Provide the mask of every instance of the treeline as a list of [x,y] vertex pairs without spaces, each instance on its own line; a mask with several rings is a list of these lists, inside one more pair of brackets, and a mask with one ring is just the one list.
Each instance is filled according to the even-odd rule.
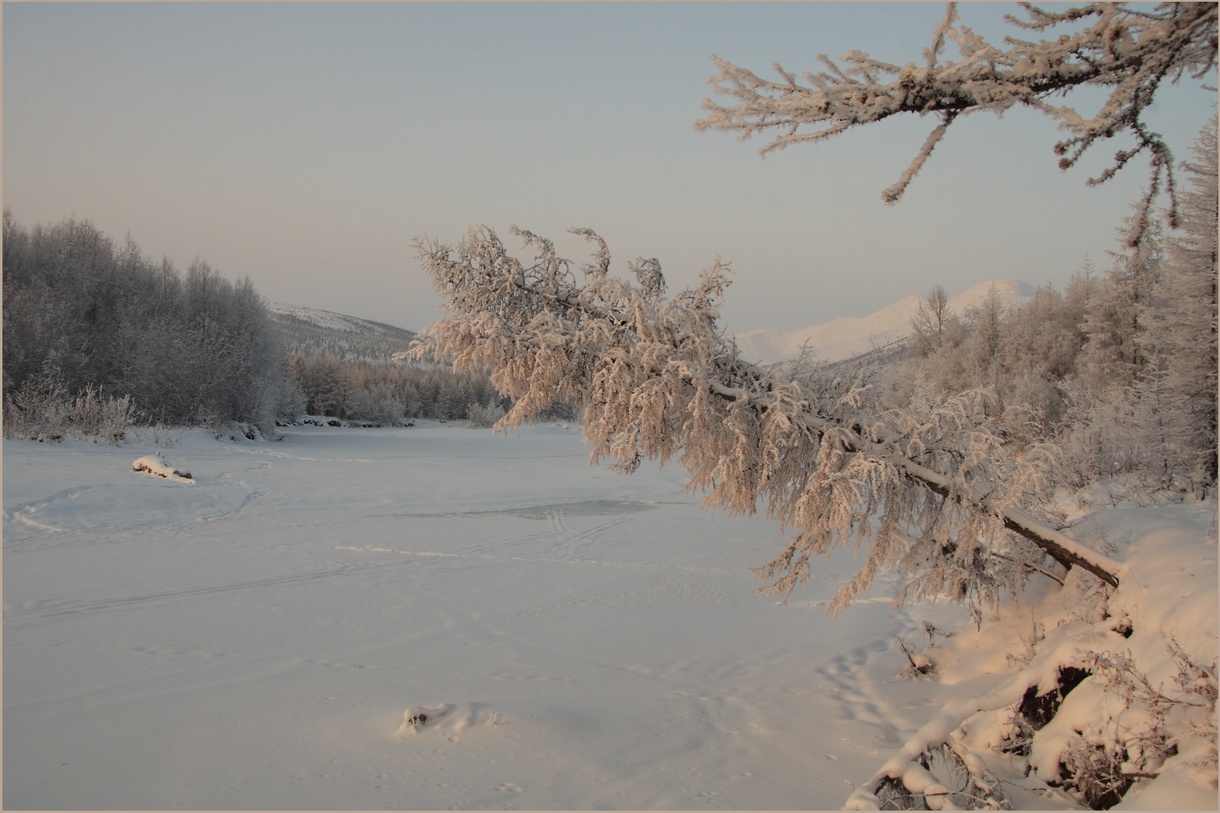
[[100,391],[105,398],[128,398],[138,421],[169,425],[220,425],[233,422],[273,431],[275,419],[293,404],[292,381],[265,306],[249,279],[233,283],[199,260],[181,275],[168,260],[149,262],[131,239],[119,246],[88,222],[70,220],[48,227],[22,228],[6,209],[3,230],[3,378],[6,423],[37,420],[30,410],[88,390]]
[[500,404],[500,397],[486,376],[466,374],[459,375],[445,369],[427,369],[399,363],[383,363],[346,359],[330,353],[293,354],[290,367],[305,396],[307,414],[361,422],[388,424],[411,418],[456,419],[467,417],[472,407]]
[[[306,413],[354,422],[384,425],[417,418],[447,420],[468,420],[477,425],[489,425],[502,416],[512,402],[498,393],[486,374],[456,373],[445,367],[346,359],[334,354],[313,352],[292,354],[290,365],[295,380],[302,390]],[[540,416],[543,421],[576,420],[579,411],[572,405],[558,401]]]
[[[72,220],[25,229],[5,210],[3,228],[3,383],[5,436],[56,437],[73,432],[120,441],[129,425],[206,426],[217,432],[275,435],[276,427],[312,414],[367,425],[396,425],[418,418],[492,423],[508,407],[485,375],[457,374],[448,369],[332,354],[300,346],[273,316],[249,279],[231,282],[202,261],[195,261],[183,275],[165,258],[157,264],[145,258],[130,237],[120,246],[88,222]],[[572,418],[575,410],[561,405],[552,410],[551,418]]]
[[1100,275],[1087,263],[1060,292],[1048,283],[1018,307],[1005,310],[995,292],[981,305],[964,314],[949,313],[944,289],[933,287],[912,320],[911,358],[893,377],[888,395],[894,405],[939,401],[968,389],[987,388],[995,395],[987,411],[1009,441],[1019,447],[1052,444],[1062,455],[1062,470],[1074,486],[1118,475],[1136,475],[1155,488],[1201,493],[1215,485],[1217,477],[1217,147],[1214,121],[1195,144],[1195,161],[1183,165],[1190,187],[1180,195],[1180,228],[1166,231],[1153,222],[1134,246],[1130,244],[1131,222],[1120,235],[1124,249],[1113,254],[1110,269]]

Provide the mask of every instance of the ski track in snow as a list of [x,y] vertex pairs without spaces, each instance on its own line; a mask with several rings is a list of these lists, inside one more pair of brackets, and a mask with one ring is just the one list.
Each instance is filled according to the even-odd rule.
[[[6,608],[6,620],[19,623],[27,620],[65,618],[82,615],[92,616],[104,612],[136,608],[144,605],[165,603],[188,598],[204,597],[240,591],[256,590],[345,575],[359,569],[344,564],[311,572],[284,575],[267,578],[203,587],[168,590],[136,595],[91,600],[35,601]],[[365,570],[376,566],[367,564]]]

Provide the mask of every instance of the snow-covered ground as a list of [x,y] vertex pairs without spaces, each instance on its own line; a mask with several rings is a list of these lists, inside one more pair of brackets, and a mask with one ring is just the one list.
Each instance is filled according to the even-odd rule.
[[[946,630],[969,622],[959,608],[925,605],[894,611],[890,580],[835,619],[825,604],[853,566],[851,550],[837,555],[786,603],[759,594],[747,568],[771,560],[783,543],[773,522],[701,510],[699,495],[682,494],[683,472],[647,464],[629,478],[589,464],[577,430],[544,424],[501,435],[455,425],[425,424],[403,429],[292,428],[281,442],[231,443],[184,431],[168,449],[138,437],[124,446],[4,441],[4,807],[13,808],[398,809],[836,809],[969,681],[1001,680],[972,673],[951,685],[900,676],[907,662],[896,641],[925,642],[924,619]],[[1063,807],[1065,796],[1021,791],[1019,775],[1010,792],[1023,807]],[[148,454],[192,479],[133,471],[133,461]]]
[[388,333],[397,334],[410,331],[390,325],[330,311],[281,303],[270,303],[267,308],[272,315],[282,315],[316,327],[343,333],[382,335]]

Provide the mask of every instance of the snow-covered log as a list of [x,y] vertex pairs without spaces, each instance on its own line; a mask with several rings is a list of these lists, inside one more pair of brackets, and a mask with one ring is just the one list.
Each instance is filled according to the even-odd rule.
[[1047,557],[1065,568],[1079,567],[1116,586],[1123,565],[1077,542],[1029,511],[1046,489],[1049,452],[1013,458],[980,417],[984,393],[969,393],[925,414],[866,415],[858,389],[825,399],[738,358],[735,347],[717,326],[719,300],[728,283],[727,268],[718,262],[704,272],[700,286],[667,297],[656,260],[635,262],[636,285],[609,275],[609,250],[590,230],[573,230],[598,246],[594,263],[584,267],[582,283],[548,240],[513,229],[538,255],[529,267],[510,255],[493,231],[480,227],[456,247],[420,240],[419,253],[453,317],[432,325],[416,353],[450,359],[458,370],[492,370],[492,384],[517,401],[499,425],[513,427],[559,399],[584,404],[584,432],[595,460],[612,455],[619,469],[632,471],[643,458],[679,458],[690,476],[688,488],[707,491],[706,503],[750,514],[764,504],[768,515],[797,533],[785,550],[758,574],[776,579],[770,589],[786,594],[810,577],[810,559],[846,542],[869,550],[859,574],[835,597],[835,611],[870,586],[878,569],[897,569],[913,576],[898,599],[945,595],[957,600],[993,602],[1005,591],[1015,592],[1029,573],[1048,566]]
[[132,471],[139,473],[145,473],[173,481],[187,482],[194,483],[193,478],[189,472],[183,472],[165,463],[160,457],[148,455],[136,459],[132,464]]

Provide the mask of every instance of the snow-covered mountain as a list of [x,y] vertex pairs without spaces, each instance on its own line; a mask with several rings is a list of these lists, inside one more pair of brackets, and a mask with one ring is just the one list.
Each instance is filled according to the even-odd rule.
[[[759,363],[772,363],[796,358],[804,347],[808,347],[822,360],[832,362],[850,358],[904,341],[911,332],[910,321],[923,296],[912,294],[867,316],[847,316],[807,327],[783,332],[764,330],[745,331],[735,336],[742,358]],[[1005,306],[1016,305],[1033,295],[1035,289],[1027,283],[1010,279],[1000,279],[975,285],[949,299],[951,312],[959,315],[984,302],[992,285],[996,287]]]
[[301,353],[321,352],[333,354],[341,358],[388,362],[394,355],[407,349],[417,334],[405,329],[330,311],[276,303],[271,303],[268,309],[289,351]]

